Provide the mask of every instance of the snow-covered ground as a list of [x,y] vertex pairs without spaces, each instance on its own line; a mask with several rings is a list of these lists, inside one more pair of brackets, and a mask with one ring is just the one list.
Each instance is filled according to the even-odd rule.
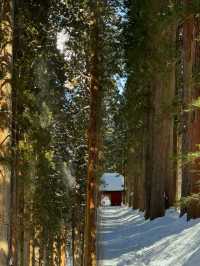
[[166,216],[152,221],[146,220],[143,217],[143,213],[131,209],[126,207],[103,207],[99,209],[100,220],[99,229],[99,244],[98,248],[99,254],[99,266],[173,266],[200,266],[200,219],[194,220],[187,222],[185,217],[179,218],[179,214],[173,209],[168,210]]

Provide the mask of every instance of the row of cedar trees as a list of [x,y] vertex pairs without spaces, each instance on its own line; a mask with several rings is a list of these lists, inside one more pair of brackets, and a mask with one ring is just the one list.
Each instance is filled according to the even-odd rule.
[[[72,21],[71,14],[62,1],[21,1],[2,0],[0,4],[0,265],[33,265],[66,265],[66,251],[76,229],[73,218],[76,211],[81,226],[82,224],[84,211],[81,206],[75,210],[77,203],[76,196],[78,189],[73,188],[73,179],[69,171],[68,162],[72,157],[74,165],[79,155],[70,156],[72,143],[75,137],[76,131],[69,115],[73,115],[74,108],[68,97],[65,102],[66,94],[64,84],[66,80],[66,65],[56,46],[57,33],[64,27],[61,15],[65,16],[67,12]],[[77,178],[81,175],[76,173]],[[81,196],[78,201],[82,201]]]
[[41,6],[38,1],[17,1],[3,0],[0,4],[0,137],[0,265],[65,265],[67,237],[70,221],[68,217],[70,213],[67,200],[71,193],[64,174],[66,169],[66,149],[64,149],[65,139],[63,120],[65,116],[63,111],[64,105],[63,99],[64,63],[56,48],[56,32],[54,28],[57,24],[57,16],[62,5],[57,2],[52,3],[44,2]]
[[[199,159],[200,124],[199,99],[200,93],[199,89],[200,53],[200,21],[199,17],[200,7],[199,3],[191,0],[179,1],[171,1],[147,0],[141,1],[124,1],[125,10],[123,30],[122,45],[124,49],[123,60],[126,77],[126,84],[121,98],[119,97],[116,103],[121,104],[122,113],[118,114],[119,122],[124,125],[126,132],[118,124],[113,125],[114,134],[118,135],[117,131],[120,127],[121,151],[120,158],[122,163],[110,162],[109,169],[119,171],[125,175],[126,185],[126,203],[134,208],[143,210],[146,218],[154,219],[165,214],[165,209],[179,203],[180,199],[200,192]],[[88,259],[86,265],[95,265],[96,256],[95,251],[95,199],[97,191],[94,170],[98,165],[98,157],[96,153],[100,147],[98,141],[101,129],[98,129],[99,117],[101,94],[97,95],[97,90],[92,99],[90,123],[90,134],[92,151],[89,150],[89,156],[88,191],[88,214],[86,224],[89,230],[87,247]],[[99,81],[101,74],[96,68],[95,72],[93,87],[101,91],[102,87]],[[200,216],[197,200],[193,209],[192,217]],[[98,38],[96,38],[96,55],[98,59]],[[182,213],[190,210],[182,207]],[[114,163],[114,168],[110,165]],[[104,131],[104,137],[107,137]]]
[[145,211],[146,218],[153,219],[164,215],[166,207],[172,206],[179,202],[180,198],[199,192],[199,174],[198,145],[200,141],[200,115],[198,104],[200,93],[199,87],[200,53],[200,22],[199,18],[200,6],[196,1],[184,0],[186,1],[141,1],[129,1],[128,6],[129,31],[126,36],[127,71],[128,76],[125,94],[127,101],[126,111],[131,119],[127,119],[128,127],[128,152],[126,173],[127,187],[127,201],[129,205]]
[[[71,258],[74,265],[96,265],[96,232],[97,176],[99,176],[101,134],[103,87],[112,90],[115,86],[114,75],[118,70],[118,57],[119,41],[115,38],[118,34],[115,27],[119,22],[116,14],[117,2],[92,0],[88,1],[56,1],[3,0],[0,4],[0,132],[0,265],[40,266],[45,265],[55,265],[64,266]],[[59,52],[57,48],[57,38],[59,32],[65,32],[65,51]]]
[[[171,206],[182,197],[198,191],[198,165],[198,159],[192,165],[188,162],[196,155],[199,138],[200,115],[198,110],[199,82],[199,6],[198,1],[168,1],[150,0],[124,1],[123,6],[126,13],[122,13],[120,1],[66,1],[19,1],[3,0],[1,4],[0,17],[1,24],[0,43],[1,72],[0,77],[0,243],[0,264],[4,266],[13,260],[13,265],[65,265],[67,245],[70,241],[74,265],[96,265],[96,215],[98,192],[97,180],[102,166],[103,105],[105,97],[115,86],[115,74],[121,74],[121,66],[126,74],[126,85],[121,97],[116,99],[115,105],[121,105],[117,110],[121,110],[120,119],[125,128],[111,122],[110,126],[111,130],[120,129],[121,161],[116,167],[109,166],[111,170],[117,170],[126,176],[126,200],[129,205],[144,210],[146,218],[152,219],[164,215],[166,202],[164,196],[168,196],[168,205]],[[56,47],[57,32],[66,29],[66,54],[61,56]],[[75,178],[75,183],[67,172],[69,161],[72,165],[71,170]],[[122,34],[123,43],[120,42],[117,30]],[[122,21],[118,20],[119,15],[123,17]],[[86,209],[84,206],[86,193]]]

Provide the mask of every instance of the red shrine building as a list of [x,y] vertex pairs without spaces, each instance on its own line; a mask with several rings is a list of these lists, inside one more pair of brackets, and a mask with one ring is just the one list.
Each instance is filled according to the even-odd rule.
[[121,175],[117,173],[104,173],[101,178],[100,188],[101,204],[103,206],[121,206],[124,200],[124,176]]

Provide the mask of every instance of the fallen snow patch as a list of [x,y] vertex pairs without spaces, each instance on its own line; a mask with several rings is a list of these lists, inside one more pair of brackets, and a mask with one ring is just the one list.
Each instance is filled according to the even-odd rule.
[[187,222],[185,216],[179,219],[179,213],[172,209],[168,210],[165,217],[159,218],[152,221],[145,220],[142,212],[136,211],[126,207],[106,207],[99,209],[100,220],[99,229],[99,248],[100,252],[99,257],[99,266],[183,266],[196,266],[200,265],[200,219],[194,220]]

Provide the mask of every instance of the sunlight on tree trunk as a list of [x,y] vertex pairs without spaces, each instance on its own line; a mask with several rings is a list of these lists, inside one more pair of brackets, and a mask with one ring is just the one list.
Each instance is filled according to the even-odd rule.
[[99,34],[99,2],[96,0],[91,2],[92,14],[93,12],[91,27],[91,55],[90,78],[91,76],[90,85],[90,112],[88,132],[88,139],[89,155],[88,164],[87,187],[87,194],[86,213],[85,236],[85,266],[96,266],[96,223],[97,189],[97,180],[99,159],[100,133],[101,112],[102,90],[100,80],[100,61]]
[[11,114],[12,110],[11,101],[11,95],[12,91],[11,87],[12,67],[12,52],[13,10],[13,5],[12,1],[8,0],[4,0],[2,4],[2,13],[0,19],[1,26],[0,24],[1,35],[3,35],[3,39],[0,40],[0,58],[1,62],[0,69],[1,73],[0,74],[0,124],[0,265],[6,266],[8,262],[8,250],[10,234],[9,232],[10,220],[10,191],[11,169],[11,128],[12,118]]

